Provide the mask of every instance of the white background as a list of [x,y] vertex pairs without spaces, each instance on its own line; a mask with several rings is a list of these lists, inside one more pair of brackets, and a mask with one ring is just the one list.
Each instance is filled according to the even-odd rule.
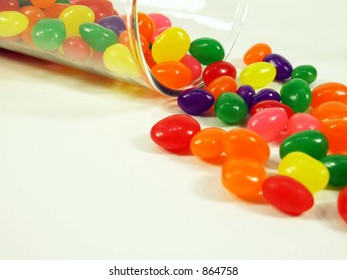
[[[181,112],[174,100],[148,91],[112,81],[76,70],[71,70],[0,49],[0,259],[347,259],[347,227],[338,216],[336,208],[337,192],[325,190],[317,194],[315,207],[301,217],[288,217],[268,205],[251,204],[238,200],[224,189],[220,180],[220,166],[210,165],[191,156],[177,156],[166,153],[151,142],[149,132],[154,123],[169,115]],[[347,2],[343,0],[318,1],[314,0],[251,0],[247,19],[240,36],[228,60],[241,69],[243,53],[254,43],[265,42],[271,45],[274,52],[284,55],[293,65],[312,64],[318,69],[319,77],[313,86],[330,81],[347,83]],[[229,129],[214,117],[197,118],[203,127],[219,126]],[[278,156],[273,148],[271,167],[275,167]]]

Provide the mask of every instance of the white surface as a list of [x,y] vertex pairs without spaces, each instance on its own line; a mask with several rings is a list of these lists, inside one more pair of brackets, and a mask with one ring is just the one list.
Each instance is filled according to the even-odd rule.
[[[220,180],[220,167],[208,165],[191,156],[177,156],[166,153],[152,143],[148,135],[152,125],[163,117],[181,112],[174,101],[151,92],[84,73],[0,50],[0,259],[347,259],[347,227],[338,216],[336,209],[336,192],[324,191],[317,194],[315,207],[303,216],[294,218],[282,214],[268,205],[249,204],[235,198],[224,189]],[[347,2],[343,0],[318,1],[314,0],[252,0],[247,19],[229,60],[240,68],[242,54],[254,43],[265,42],[271,45],[274,52],[284,54],[294,65],[314,64],[319,72],[319,78],[313,86],[329,81],[347,83]],[[197,118],[203,127],[222,125],[217,118]]]

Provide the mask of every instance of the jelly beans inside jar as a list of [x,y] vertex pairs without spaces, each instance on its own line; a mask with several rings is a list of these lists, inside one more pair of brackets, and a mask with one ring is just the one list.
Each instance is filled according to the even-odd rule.
[[247,7],[247,0],[225,1],[221,0],[193,1],[178,0],[174,2],[160,1],[90,0],[1,0],[0,5],[0,47],[95,73],[118,80],[150,88],[168,95],[176,96],[184,90],[203,86],[203,71],[209,65],[226,59],[239,33]]

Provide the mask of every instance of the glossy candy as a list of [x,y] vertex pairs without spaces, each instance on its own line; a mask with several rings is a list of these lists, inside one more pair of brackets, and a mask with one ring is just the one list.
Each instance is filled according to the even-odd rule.
[[347,105],[347,87],[345,84],[333,82],[328,82],[330,83],[325,83],[318,86],[312,90],[312,100],[311,107],[313,108],[317,107],[317,106],[329,101],[339,101]]
[[282,108],[286,113],[288,118],[290,118],[293,114],[294,116],[294,111],[288,106],[278,101],[274,100],[265,100],[257,103],[252,107],[251,111],[251,115],[253,115],[258,112],[264,109],[269,108]]
[[205,65],[209,65],[215,62],[223,60],[225,56],[225,52],[223,47],[220,42],[212,38],[206,37],[202,37],[204,38],[199,38],[192,41],[189,50],[190,54],[196,58],[201,64]]
[[297,113],[293,115],[288,119],[287,128],[287,130],[289,135],[302,131],[307,130],[319,130],[321,125],[319,120],[313,116],[309,114],[303,113]]
[[275,79],[281,81],[283,81],[291,77],[291,74],[293,70],[293,68],[291,64],[286,58],[281,55],[277,54],[270,54],[266,56],[263,61],[266,62],[268,62],[274,65],[276,69],[276,75]]
[[151,39],[153,35],[156,30],[156,27],[154,22],[149,15],[141,12],[139,12],[137,17],[138,23],[139,32],[150,42]]
[[190,143],[193,136],[201,130],[200,125],[195,119],[187,115],[177,114],[165,118],[156,123],[152,128],[150,132],[150,136],[153,141],[158,145],[163,148],[173,153],[186,153],[190,148]]
[[54,4],[56,0],[30,0],[30,1],[35,7],[42,8],[46,8]]
[[347,120],[341,119],[331,119],[333,120],[328,120],[322,123],[321,126],[321,132],[325,135],[328,140],[329,144],[329,150],[331,153],[340,154],[347,154]]
[[177,100],[178,106],[185,112],[192,115],[199,115],[210,109],[213,105],[215,100],[213,95],[203,89],[193,88],[182,92],[178,97]]
[[85,61],[89,58],[91,54],[91,50],[89,46],[81,37],[77,36],[73,36],[65,40],[63,44],[63,51],[66,57],[67,57],[72,60],[77,61]]
[[233,78],[234,79],[236,79],[237,71],[234,65],[229,62],[225,61],[217,61],[207,66],[203,72],[202,77],[203,81],[207,87],[213,80],[222,76],[229,76]]
[[113,15],[114,13],[112,2],[108,0],[82,0],[78,2],[78,6],[79,5],[85,6],[89,8],[93,11],[95,17],[95,21],[97,21],[102,18],[105,17]]
[[249,48],[244,55],[243,58],[244,63],[247,65],[258,62],[262,62],[265,56],[270,54],[272,53],[272,49],[271,48],[268,44],[262,43],[257,43]]
[[303,184],[311,193],[314,193],[324,189],[328,185],[329,179],[329,172],[325,165],[321,162],[306,154],[301,152],[293,152],[288,154],[283,158],[279,164],[278,169],[278,174],[281,175],[289,176]]
[[335,119],[342,119],[347,120],[347,105],[341,102],[337,101],[328,101],[314,108],[310,113],[313,116],[322,122]]
[[299,78],[304,80],[309,84],[313,83],[317,78],[317,70],[314,66],[310,65],[300,65],[296,67],[292,70],[291,77],[292,79],[297,78]]
[[249,85],[243,85],[239,87],[236,92],[238,95],[244,99],[247,105],[249,110],[252,108],[253,104],[253,98],[256,94],[256,93],[253,87]]
[[338,212],[342,219],[347,223],[347,186],[340,191],[340,192],[338,196],[337,205]]
[[310,106],[312,98],[312,95],[311,90],[309,86],[305,81],[301,79],[296,78],[289,81],[283,85],[280,91],[281,98],[282,102],[292,108],[296,113],[299,112],[305,112]]
[[285,111],[281,108],[267,108],[258,112],[251,117],[247,124],[247,128],[255,132],[261,136],[266,142],[270,142],[277,138],[280,134],[285,128],[287,123],[288,117]]
[[229,92],[236,92],[237,87],[237,83],[236,82],[232,77],[228,76],[221,76],[212,81],[207,87],[206,90],[212,94],[215,98],[216,100],[222,93]]
[[202,71],[202,67],[200,63],[192,56],[188,54],[186,54],[181,60],[182,63],[187,66],[191,70],[192,74],[192,81],[194,81],[200,78]]
[[269,177],[263,182],[262,191],[265,198],[269,203],[281,211],[289,215],[298,216],[312,208],[314,204],[314,200],[313,196],[304,185],[290,177],[281,175],[276,175]]
[[17,0],[0,0],[0,11],[18,11],[19,9],[19,4]]
[[163,28],[168,28],[172,26],[171,20],[166,16],[164,14],[158,13],[149,13],[148,15],[153,21],[155,25],[156,29],[157,30]]
[[28,18],[30,26],[31,25],[33,25],[41,19],[45,18],[46,16],[42,9],[38,8],[34,6],[25,6],[21,8],[20,8],[19,12],[20,12],[26,16]]
[[328,151],[328,142],[325,136],[320,131],[314,130],[304,130],[306,131],[301,131],[291,135],[284,140],[280,146],[279,152],[281,158],[285,157],[289,153],[296,151],[302,152],[307,154],[314,158],[319,159],[327,155]]
[[270,154],[270,150],[268,145],[261,136],[254,132],[250,130],[243,128],[234,128],[228,132],[225,136],[224,145],[224,150],[226,154],[227,158],[231,159],[236,158],[248,158],[256,161],[262,164],[268,161]]
[[29,21],[27,17],[23,14],[17,11],[1,11],[0,14],[0,37],[10,37],[18,35],[22,32],[28,27],[29,23]]
[[64,3],[60,3],[56,2],[56,3],[44,9],[44,14],[45,12],[46,17],[53,18],[59,18],[59,17],[63,11],[64,10],[70,6],[70,5]]
[[35,24],[32,30],[32,39],[35,45],[39,48],[45,50],[54,50],[59,48],[63,43],[66,37],[66,32],[64,23],[58,19],[44,18]]
[[333,155],[328,155],[319,159],[328,169],[330,174],[330,177],[329,184],[333,186],[339,186],[337,187],[347,186],[347,155],[337,154],[331,154]]
[[124,31],[126,30],[125,22],[124,21],[122,17],[113,15],[111,16],[105,17],[100,19],[97,23],[104,27],[111,30],[118,36]]
[[239,124],[244,120],[248,112],[248,108],[246,103],[240,96],[235,93],[225,92],[218,97],[215,103],[215,109],[216,115],[219,119],[225,123],[232,125]]
[[274,81],[276,74],[276,69],[274,65],[270,63],[266,62],[257,62],[248,66],[241,71],[240,76],[240,80],[243,84],[247,84],[253,87],[254,88],[260,88],[264,87],[273,81]]
[[272,100],[280,102],[281,101],[281,97],[279,93],[275,90],[270,88],[264,88],[257,92],[258,93],[254,95],[252,101],[252,107],[258,103],[263,101]]

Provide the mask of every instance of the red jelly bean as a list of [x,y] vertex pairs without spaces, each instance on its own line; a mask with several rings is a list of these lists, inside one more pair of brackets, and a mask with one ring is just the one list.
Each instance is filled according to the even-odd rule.
[[229,76],[233,78],[234,79],[236,79],[237,71],[234,65],[229,62],[225,61],[217,61],[207,66],[203,72],[203,73],[202,77],[205,84],[207,86],[214,80],[219,77],[224,76]]
[[262,101],[254,105],[251,110],[251,115],[253,115],[258,112],[264,109],[269,108],[280,108],[284,109],[289,119],[293,114],[294,116],[294,112],[292,108],[287,105],[275,100],[264,100],[266,101]]
[[19,9],[19,4],[17,0],[0,0],[0,11],[18,11]]
[[167,150],[173,153],[185,153],[190,152],[190,143],[193,136],[201,130],[200,124],[193,118],[188,115],[181,114],[177,114],[165,118],[156,123],[152,128],[150,132],[151,139],[158,145]]
[[339,215],[341,216],[343,220],[347,223],[347,186],[340,191],[337,202],[337,207]]
[[282,175],[275,175],[266,179],[263,183],[262,189],[265,199],[272,205],[281,211],[287,214],[295,216],[300,215],[306,211],[312,208],[314,204],[314,200],[313,196],[309,190],[302,184],[294,179],[290,177]]
[[326,102],[331,101],[339,101],[347,105],[347,86],[341,83],[331,82],[327,82],[329,83],[325,83],[318,86],[312,90],[312,98],[311,107],[314,108]]
[[257,62],[262,62],[265,57],[266,56],[272,53],[272,50],[270,46],[264,43],[258,43],[254,45],[249,49],[248,49],[244,55],[243,60],[246,65],[248,65]]
[[201,77],[202,70],[202,66],[198,60],[192,56],[188,54],[186,54],[181,60],[182,63],[187,66],[191,70],[192,74],[192,80],[194,81]]

